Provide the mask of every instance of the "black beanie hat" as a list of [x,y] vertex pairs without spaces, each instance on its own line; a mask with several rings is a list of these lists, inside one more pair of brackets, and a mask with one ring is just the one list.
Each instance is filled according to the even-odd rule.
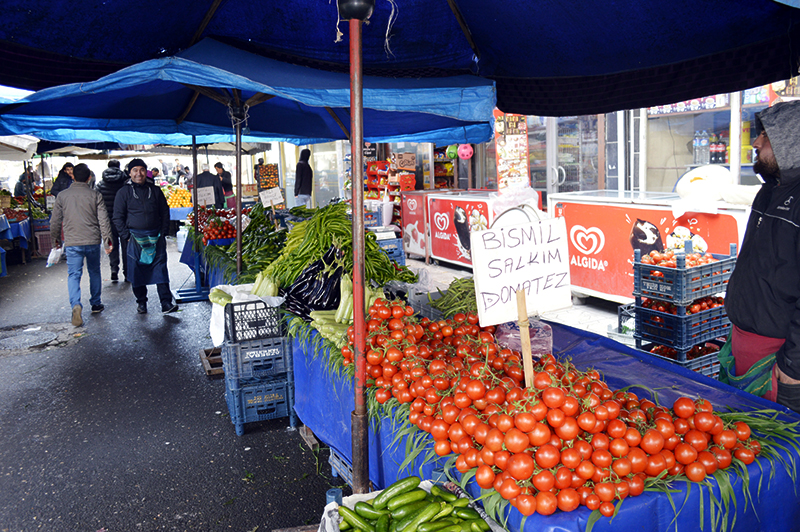
[[143,160],[139,158],[135,158],[129,162],[126,168],[127,168],[128,172],[133,168],[138,166],[143,167],[147,170],[147,166]]

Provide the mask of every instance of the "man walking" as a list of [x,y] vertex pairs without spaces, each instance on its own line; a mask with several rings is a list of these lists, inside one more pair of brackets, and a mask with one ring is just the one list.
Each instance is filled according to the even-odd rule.
[[166,239],[170,221],[168,204],[160,188],[147,181],[147,167],[143,160],[138,158],[131,160],[127,167],[130,178],[117,194],[115,199],[113,221],[122,239],[128,240],[127,254],[128,260],[128,275],[137,304],[137,312],[141,314],[147,313],[147,285],[156,284],[163,314],[178,311],[178,306],[174,303],[170,289],[167,264]]
[[[113,159],[108,162],[107,169],[103,170],[102,181],[98,184],[97,189],[102,195],[109,218],[113,217],[114,207],[114,203],[117,193],[124,185],[128,178],[120,168],[120,161]],[[122,263],[122,270],[126,282],[128,281],[127,256],[126,257],[127,241],[121,240],[115,226],[111,224],[113,248],[109,255],[109,260],[111,271],[111,281],[116,283],[119,279],[119,273],[120,260]]]
[[100,265],[100,245],[103,241],[108,245],[107,254],[113,245],[111,227],[102,195],[88,186],[88,182],[91,172],[86,164],[81,163],[73,168],[74,181],[72,186],[62,191],[56,199],[50,222],[51,240],[56,243],[56,247],[61,247],[61,235],[63,226],[64,242],[68,271],[68,287],[70,303],[72,310],[72,324],[77,327],[83,325],[80,284],[82,275],[84,258],[90,280],[90,301],[92,313],[100,313],[104,308],[101,299],[102,281]]
[[800,284],[797,279],[800,266],[800,156],[798,126],[800,122],[800,100],[777,104],[759,113],[756,118],[762,132],[752,144],[758,155],[752,169],[763,178],[764,182],[753,203],[741,249],[727,289],[725,306],[732,325],[730,345],[735,363],[735,376],[729,380],[731,384],[766,397],[800,413]]

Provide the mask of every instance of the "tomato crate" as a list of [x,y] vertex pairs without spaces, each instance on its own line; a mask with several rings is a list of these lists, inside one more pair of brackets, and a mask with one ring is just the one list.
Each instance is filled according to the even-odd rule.
[[282,328],[280,316],[280,311],[278,307],[269,307],[264,301],[248,301],[237,303],[230,303],[225,306],[225,331],[226,339],[233,343],[282,336]]
[[[672,302],[677,305],[686,305],[699,298],[724,292],[735,266],[737,248],[736,244],[730,244],[730,255],[711,254],[718,261],[707,264],[689,268],[685,267],[685,259],[683,254],[676,254],[677,268],[672,268],[641,263],[641,250],[634,250],[634,283],[633,296],[640,296]],[[691,253],[690,245],[686,252]]]
[[233,343],[227,342],[222,345],[222,361],[227,379],[237,379],[257,377],[264,377],[292,371],[291,350],[291,341],[284,337],[276,337]]
[[396,239],[390,239],[377,241],[380,247],[389,257],[392,260],[403,267],[405,264],[405,254],[403,248],[403,240],[398,238]]
[[235,427],[236,434],[240,436],[244,433],[244,424],[252,422],[281,418],[289,416],[291,426],[295,425],[293,406],[293,383],[288,377],[292,375],[287,373],[287,377],[279,378],[275,377],[264,379],[237,380],[241,387],[236,389],[226,386],[225,391],[226,400],[231,420]]
[[428,298],[429,295],[432,300],[440,299],[441,295],[438,291],[430,293],[430,294],[423,292],[415,292],[412,290],[407,297],[408,304],[411,305],[415,312],[433,321],[444,319],[443,314],[437,309],[432,307]]
[[48,231],[49,233],[50,227],[50,215],[46,218],[40,219],[33,218],[29,221],[31,221],[31,227],[33,231]]
[[[709,377],[714,379],[718,378],[720,367],[717,351],[696,358],[691,360],[680,360],[679,358],[686,358],[686,352],[678,352],[678,359],[674,359],[669,357],[653,353],[649,351],[660,344],[653,343],[644,345],[639,349],[651,356],[664,360]],[[718,350],[724,342],[717,340],[704,343],[714,345]]]
[[719,337],[726,336],[730,330],[730,321],[723,305],[693,314],[685,314],[686,307],[678,307],[679,314],[675,315],[646,308],[641,306],[641,300],[637,296],[637,303],[635,309],[635,328],[634,339],[653,342],[670,347],[680,351],[687,351],[694,346]]
[[331,447],[330,452],[329,463],[331,467],[331,473],[333,477],[341,477],[352,489],[353,483],[353,477],[352,466],[348,460],[338,453]]

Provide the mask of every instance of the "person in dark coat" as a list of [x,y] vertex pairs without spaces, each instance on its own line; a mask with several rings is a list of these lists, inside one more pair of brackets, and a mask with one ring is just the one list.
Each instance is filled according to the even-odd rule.
[[235,208],[236,201],[235,200],[235,196],[233,192],[232,179],[230,172],[226,171],[221,163],[217,162],[214,166],[221,183],[224,196],[224,200],[227,208]]
[[196,178],[198,189],[198,193],[201,188],[212,187],[214,190],[214,207],[217,209],[223,209],[225,204],[224,193],[221,181],[218,176],[209,172],[208,165],[203,164],[202,167],[202,171]]
[[311,196],[313,184],[313,171],[309,164],[309,159],[311,153],[309,149],[303,149],[300,154],[300,157],[296,167],[295,186],[294,192],[296,199],[296,204],[311,208]]
[[62,191],[67,189],[72,184],[73,178],[73,171],[74,165],[68,162],[64,164],[52,186],[52,187],[49,193],[55,197]]
[[121,239],[127,239],[128,275],[137,304],[137,312],[141,314],[147,313],[147,285],[156,284],[162,310],[165,314],[178,310],[178,306],[174,303],[169,284],[169,277],[167,265],[166,238],[170,221],[169,208],[165,197],[160,188],[147,180],[147,167],[143,160],[136,158],[129,163],[127,168],[130,178],[118,192],[115,199],[113,221]]
[[[734,384],[741,388],[749,382],[758,383],[764,397],[800,413],[800,284],[797,279],[800,267],[800,152],[798,148],[800,116],[800,100],[778,103],[756,115],[756,122],[762,131],[753,143],[757,156],[752,169],[765,180],[753,202],[742,245],[726,291],[725,307],[732,326],[729,345],[735,362],[736,379]],[[727,343],[720,354],[728,349]]]
[[[113,159],[108,162],[108,166],[103,172],[101,181],[95,189],[101,193],[109,216],[113,216],[114,208],[114,204],[117,192],[123,187],[129,177],[120,169],[120,161]],[[126,282],[129,282],[128,278],[127,257],[127,241],[121,239],[115,225],[112,223],[112,237],[113,247],[109,255],[112,282],[117,282],[119,279],[118,273],[121,259],[122,263],[122,270]]]

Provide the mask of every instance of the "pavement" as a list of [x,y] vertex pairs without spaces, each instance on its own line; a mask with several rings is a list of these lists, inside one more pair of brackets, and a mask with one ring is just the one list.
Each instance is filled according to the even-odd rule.
[[[183,303],[177,313],[162,316],[154,287],[150,287],[149,314],[138,315],[129,284],[111,283],[107,259],[102,262],[104,313],[89,314],[87,274],[83,276],[84,327],[72,327],[67,292],[65,262],[48,269],[40,258],[26,264],[8,264],[9,276],[0,279],[0,361],[4,374],[0,388],[0,532],[55,531],[223,531],[259,532],[318,524],[328,489],[339,486],[347,496],[351,490],[330,472],[328,448],[313,450],[285,419],[246,424],[244,436],[236,437],[224,397],[224,381],[205,376],[198,351],[212,346],[208,331],[210,302]],[[591,299],[543,318],[603,333],[617,321],[616,304]],[[424,270],[431,285],[445,288],[454,277],[472,275],[467,269],[407,261],[414,270]],[[168,244],[172,290],[194,283],[189,268],[179,262],[174,242]],[[23,333],[47,341],[41,347],[2,341]]]

